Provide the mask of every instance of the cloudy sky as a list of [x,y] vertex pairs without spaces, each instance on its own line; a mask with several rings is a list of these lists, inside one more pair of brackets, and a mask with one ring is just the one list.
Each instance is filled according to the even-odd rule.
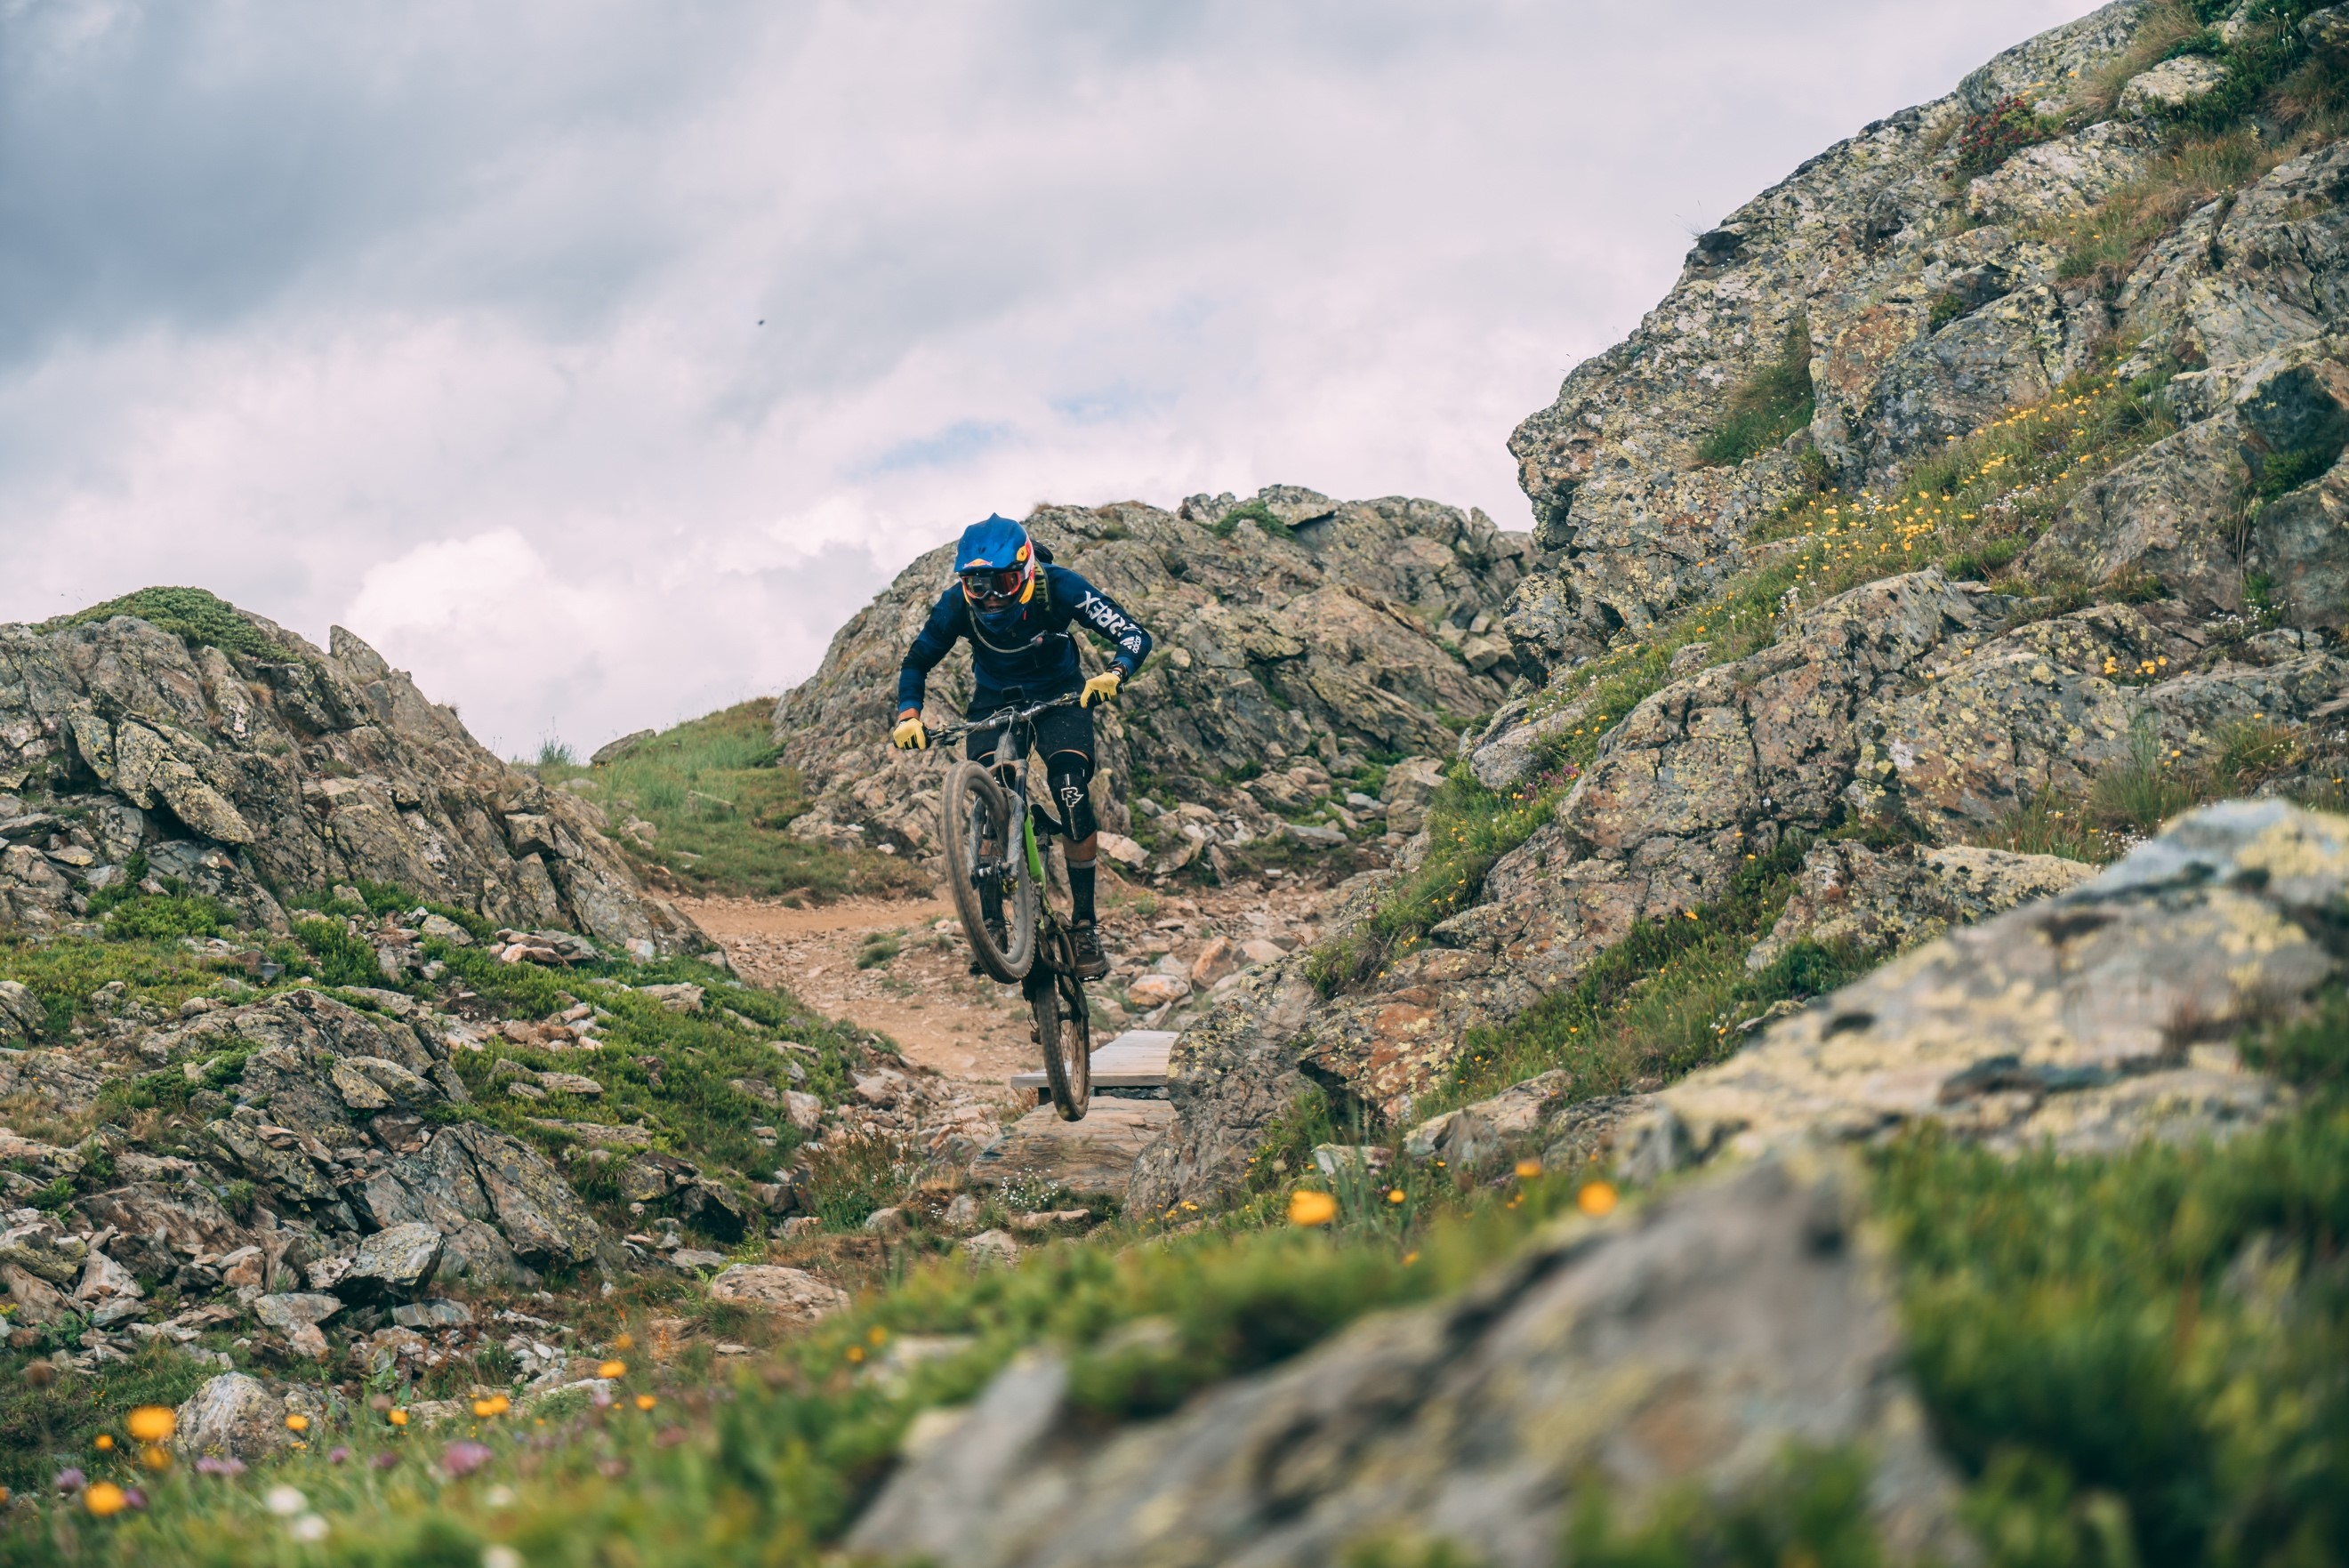
[[323,643],[331,624],[351,626],[509,755],[556,735],[580,747],[786,686],[812,670],[833,627],[912,557],[987,511],[1302,483],[1339,495],[1426,494],[1529,526],[1504,440],[1573,363],[1614,341],[1671,284],[1691,234],[1864,121],[1938,95],[1997,49],[2090,8],[2085,0],[906,0],[887,4],[386,0],[0,0],[0,620],[37,620],[154,583],[204,585]]

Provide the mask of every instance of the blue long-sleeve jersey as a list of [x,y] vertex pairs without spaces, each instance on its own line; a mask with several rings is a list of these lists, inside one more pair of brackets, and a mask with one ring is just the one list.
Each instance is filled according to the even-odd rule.
[[923,629],[908,649],[898,680],[898,709],[921,707],[928,674],[961,637],[972,642],[976,691],[973,711],[983,711],[1007,692],[1018,689],[1029,702],[1044,700],[1076,690],[1082,685],[1071,626],[1081,625],[1116,649],[1112,661],[1127,679],[1138,671],[1154,644],[1149,633],[1111,598],[1073,571],[1057,565],[1042,564],[1037,592],[1003,630],[981,628],[958,583],[949,586],[936,601]]

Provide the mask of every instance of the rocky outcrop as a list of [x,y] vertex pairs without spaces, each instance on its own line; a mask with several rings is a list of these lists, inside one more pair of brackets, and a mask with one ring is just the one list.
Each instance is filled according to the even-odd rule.
[[2092,867],[2054,855],[2023,854],[1962,845],[1928,848],[1908,843],[1881,851],[1847,841],[1825,843],[1807,852],[1795,885],[1774,929],[1746,956],[1749,968],[1764,969],[1796,941],[1806,941],[1872,954],[1884,953],[2067,890],[2093,874]]
[[[1195,496],[1174,514],[1133,501],[1096,509],[1040,507],[1027,523],[1057,559],[1107,591],[1153,630],[1158,651],[1099,726],[1104,779],[1095,793],[1104,826],[1144,841],[1158,872],[1284,831],[1284,822],[1317,818],[1316,832],[1374,827],[1345,802],[1346,779],[1372,758],[1448,753],[1454,738],[1441,720],[1479,716],[1496,704],[1516,666],[1492,623],[1528,562],[1526,539],[1497,531],[1483,514],[1408,499],[1342,503],[1295,487],[1271,487],[1235,518],[1236,498]],[[785,762],[801,769],[817,803],[791,828],[796,835],[924,855],[934,852],[940,768],[935,758],[892,754],[884,734],[904,653],[950,574],[951,545],[922,556],[836,634],[818,672],[777,704],[774,731]],[[968,655],[960,647],[933,677],[929,717],[948,719],[969,696]],[[1230,779],[1260,769],[1245,788]]]
[[1568,1518],[1598,1488],[1630,1513],[1680,1485],[1731,1496],[1766,1483],[1787,1446],[1857,1445],[1868,1454],[1871,1519],[1898,1560],[1972,1561],[1976,1552],[1955,1520],[1955,1479],[1932,1449],[1900,1362],[1900,1342],[1877,1248],[1859,1226],[1850,1173],[1832,1161],[1780,1158],[1663,1200],[1633,1219],[1567,1222],[1466,1293],[1435,1306],[1371,1318],[1288,1366],[1214,1387],[1170,1418],[1122,1429],[1103,1442],[1067,1404],[1068,1365],[1043,1356],[1015,1361],[968,1410],[926,1417],[901,1467],[848,1538],[851,1551],[960,1567],[1137,1563],[1324,1563],[1373,1542],[1440,1542],[1482,1563],[1554,1564]]
[[2195,1140],[2256,1124],[2292,1103],[2289,1089],[2244,1066],[2234,1042],[2249,1026],[2296,1016],[2342,970],[2338,919],[2349,893],[2349,819],[2309,813],[2278,801],[2240,801],[2197,811],[2105,873],[2066,892],[1943,937],[1775,1026],[1754,1047],[1660,1092],[1697,1158],[1722,1150],[1754,1151],[1793,1140],[1868,1137],[1900,1124],[1927,1119],[2001,1148],[2099,1151],[2153,1137]]
[[372,880],[517,926],[564,926],[645,956],[703,948],[701,934],[669,905],[647,895],[602,833],[593,808],[502,763],[472,739],[451,709],[432,704],[359,639],[337,627],[325,653],[282,627],[201,596],[231,633],[172,633],[132,614],[0,630],[0,922],[40,933],[80,919],[88,893],[120,884],[139,868],[157,890],[174,880],[282,929],[277,896]]
[[[2093,72],[2126,48],[2146,4],[2122,0],[1997,57],[1949,96],[1880,121],[1818,157],[1699,237],[1676,286],[1624,342],[1575,368],[1551,406],[1524,421],[1509,441],[1537,519],[1537,543],[1558,558],[1520,587],[1503,623],[1524,664],[1548,670],[1588,656],[1614,637],[1705,596],[1743,563],[1752,524],[1806,480],[1806,453],[1847,481],[1865,481],[2050,389],[2085,364],[2112,329],[2106,306],[2087,284],[2057,276],[2058,253],[2027,235],[2027,223],[2085,207],[2139,171],[2144,140],[2130,128],[2096,124],[2041,146],[1969,184],[1958,177],[1957,129],[2010,97]],[[1723,422],[1738,387],[1788,353],[1790,334],[1806,361],[1816,407],[1806,429],[1737,466],[1703,467],[1697,450]],[[1961,202],[1985,225],[1951,234],[1946,221]]]

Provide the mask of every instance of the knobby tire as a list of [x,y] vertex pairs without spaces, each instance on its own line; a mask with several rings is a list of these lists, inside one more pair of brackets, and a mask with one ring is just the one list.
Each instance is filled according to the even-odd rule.
[[[1019,824],[1011,819],[1010,799],[997,779],[980,764],[964,759],[950,770],[943,794],[942,813],[949,885],[966,936],[983,971],[1001,984],[1021,984],[1035,963],[1038,891],[1029,873]],[[1009,874],[1000,880],[1000,907],[1005,931],[1001,941],[988,927],[980,891],[982,869],[1008,863]]]
[[1063,1120],[1081,1121],[1089,1109],[1091,1039],[1089,1010],[1081,977],[1076,974],[1073,945],[1069,932],[1056,923],[1048,934],[1049,951],[1040,951],[1026,985],[1052,1102]]

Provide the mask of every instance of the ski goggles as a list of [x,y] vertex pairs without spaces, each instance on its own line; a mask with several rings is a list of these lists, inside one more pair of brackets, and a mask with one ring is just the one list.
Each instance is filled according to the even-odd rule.
[[1002,603],[1018,597],[1025,586],[1027,572],[1024,566],[1008,569],[975,569],[959,573],[959,579],[967,597],[979,603]]

